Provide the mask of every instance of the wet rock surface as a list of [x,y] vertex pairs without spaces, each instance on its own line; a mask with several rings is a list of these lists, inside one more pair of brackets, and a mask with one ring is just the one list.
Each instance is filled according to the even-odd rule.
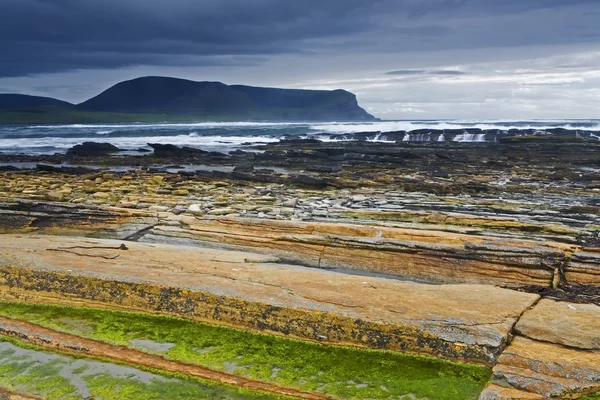
[[73,147],[67,151],[67,155],[72,156],[103,156],[120,151],[119,148],[109,143],[84,142],[81,144]]

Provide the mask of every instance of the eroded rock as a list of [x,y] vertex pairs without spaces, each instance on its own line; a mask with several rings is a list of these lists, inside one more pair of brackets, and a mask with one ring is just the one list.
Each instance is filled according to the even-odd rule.
[[526,312],[516,325],[516,332],[531,339],[558,344],[583,350],[600,351],[600,306],[593,304],[579,304],[564,302],[559,302],[548,299],[543,299],[532,309]]
[[67,298],[79,305],[96,302],[115,307],[129,307],[176,314],[189,318],[214,321],[306,339],[410,352],[491,365],[507,343],[512,326],[523,311],[537,301],[538,296],[485,285],[429,285],[350,275],[284,264],[271,264],[277,260],[246,253],[232,253],[191,247],[129,243],[124,250],[118,241],[62,237],[5,235],[0,243],[0,298],[38,298],[59,303]]

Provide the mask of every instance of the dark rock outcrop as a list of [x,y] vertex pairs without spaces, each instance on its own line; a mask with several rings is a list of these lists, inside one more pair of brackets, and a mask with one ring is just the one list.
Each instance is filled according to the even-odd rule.
[[42,164],[37,164],[36,167],[37,170],[42,171],[60,173],[67,174],[82,175],[97,172],[97,170],[90,168],[78,166],[73,167],[69,166],[58,166]]
[[177,157],[199,155],[205,155],[210,153],[206,151],[185,146],[181,147],[170,144],[147,143],[149,146],[154,149],[154,155],[160,157]]
[[122,150],[109,143],[87,142],[82,143],[73,147],[67,151],[67,155],[84,156],[101,156],[106,155],[120,151]]

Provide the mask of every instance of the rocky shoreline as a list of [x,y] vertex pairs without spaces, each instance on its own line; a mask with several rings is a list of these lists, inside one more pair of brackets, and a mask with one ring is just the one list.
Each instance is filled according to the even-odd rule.
[[[226,154],[154,144],[154,152],[126,155],[88,145],[68,153],[49,156],[0,155],[0,232],[2,236],[0,291],[4,299],[57,303],[66,294],[74,305],[97,304],[188,315],[212,304],[198,299],[227,293],[227,313],[200,312],[205,320],[312,340],[367,346],[434,356],[494,367],[493,378],[481,399],[579,397],[600,391],[598,322],[600,311],[600,142],[584,137],[531,135],[508,137],[488,143],[430,142],[322,142],[314,140],[289,140]],[[198,252],[196,257],[215,270],[209,284],[194,289],[175,279],[161,289],[179,295],[164,298],[160,309],[141,299],[137,279],[148,282],[143,263],[130,259],[131,251],[76,249],[80,246],[112,247],[111,239],[151,253],[163,278],[179,268],[189,276],[188,282],[197,282],[202,272],[189,261],[176,262],[169,252],[172,246]],[[265,295],[249,292],[222,268],[241,250],[246,261],[230,266],[251,281],[261,275]],[[99,292],[97,298],[88,297],[85,287],[109,285],[114,301]],[[125,263],[134,269],[106,275],[98,265],[117,270]],[[367,281],[374,288],[368,295],[352,285]],[[313,284],[334,276],[335,288]],[[277,300],[282,286],[291,298]],[[288,325],[291,316],[308,324]],[[73,249],[48,253],[49,248]]]

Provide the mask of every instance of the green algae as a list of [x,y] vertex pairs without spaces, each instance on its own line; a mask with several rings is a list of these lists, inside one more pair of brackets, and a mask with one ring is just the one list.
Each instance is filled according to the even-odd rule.
[[[17,353],[16,349],[6,346],[0,346],[0,387],[7,388],[13,390],[24,390],[30,393],[38,395],[50,400],[59,399],[70,400],[74,400],[78,399],[76,387],[70,384],[69,380],[59,375],[61,374],[57,362],[51,362],[43,364],[34,359],[28,359]],[[0,341],[0,345],[5,344]]]
[[588,395],[587,395],[583,397],[580,397],[580,400],[600,400],[600,392],[597,393]]
[[172,399],[176,400],[219,399],[245,400],[256,399],[284,399],[284,397],[263,395],[246,390],[226,386],[174,374],[160,374],[152,370],[135,368],[86,358],[67,356],[39,349],[35,346],[21,344],[17,340],[0,337],[0,387],[42,397],[49,400],[80,400],[84,399],[121,400]]
[[[490,377],[492,371],[483,367],[390,352],[323,345],[200,323],[179,318],[127,312],[57,306],[13,303],[0,303],[0,315],[26,320],[50,328],[105,342],[137,348],[143,351],[161,354],[169,359],[199,364],[217,370],[287,386],[295,387],[308,391],[316,391],[347,399],[392,399],[407,395],[418,398],[453,400],[476,399]],[[146,344],[142,347],[131,345],[141,341]]]

